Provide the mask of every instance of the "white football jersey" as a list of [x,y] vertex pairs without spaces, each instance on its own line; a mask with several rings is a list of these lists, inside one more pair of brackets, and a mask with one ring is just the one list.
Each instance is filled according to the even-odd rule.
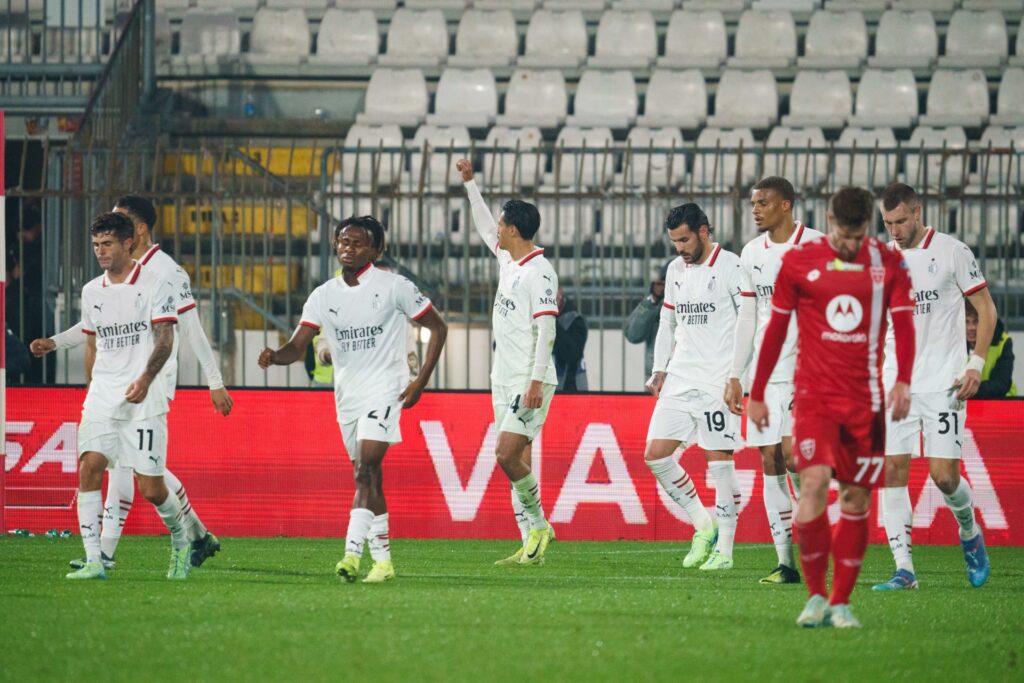
[[[497,249],[500,268],[500,277],[493,307],[494,361],[491,375],[492,385],[525,388],[532,377],[536,348],[537,334],[534,319],[544,315],[558,315],[556,295],[559,279],[544,256],[542,248],[538,248],[518,261],[514,261],[506,250]],[[558,384],[553,361],[548,366],[543,383]]]
[[[952,236],[926,228],[926,234],[917,247],[901,250],[895,241],[888,246],[902,254],[908,266],[916,305],[914,315],[916,350],[911,385],[912,393],[944,392],[949,390],[963,370],[966,362],[965,297],[987,286],[986,281],[970,248]],[[891,321],[887,333],[883,378],[887,388],[895,383],[896,368],[894,336]]]
[[718,397],[722,394],[731,369],[735,327],[741,287],[740,258],[732,252],[725,251],[716,243],[705,263],[688,265],[678,256],[668,267],[663,305],[674,311],[676,322],[673,351],[666,371],[681,378],[686,389],[697,388]]
[[[795,246],[823,236],[819,231],[806,227],[797,221],[795,231],[785,243],[773,243],[767,233],[757,236],[746,244],[741,253],[741,296],[755,297],[756,303],[756,323],[753,352],[747,377],[753,378],[756,373],[756,365],[765,331],[771,315],[771,301],[777,276],[781,267],[783,255]],[[796,315],[791,318],[785,343],[778,361],[768,382],[793,382],[796,359]]]
[[140,420],[168,412],[168,400],[164,373],[160,373],[153,381],[143,402],[138,404],[127,403],[125,393],[129,384],[142,375],[154,348],[153,324],[160,322],[177,322],[177,293],[171,284],[160,277],[156,271],[144,268],[137,261],[123,283],[112,284],[105,273],[86,284],[82,290],[82,332],[96,337],[96,357],[91,380],[83,408],[83,415],[124,420]]
[[[175,291],[177,311],[178,316],[197,306],[191,291],[189,276],[169,254],[160,250],[159,245],[153,245],[142,257],[139,262],[148,269],[153,269],[160,277],[169,282]],[[177,380],[179,342],[179,335],[176,327],[172,355],[167,361],[164,367],[165,382],[168,392],[168,399],[174,399]]]
[[406,340],[407,319],[417,320],[430,310],[432,303],[414,284],[402,275],[381,270],[369,264],[357,274],[358,286],[349,286],[342,276],[335,277],[316,288],[309,296],[302,310],[301,324],[317,329],[328,344],[331,352],[338,421],[343,424],[351,422],[385,403],[394,403],[409,382]]

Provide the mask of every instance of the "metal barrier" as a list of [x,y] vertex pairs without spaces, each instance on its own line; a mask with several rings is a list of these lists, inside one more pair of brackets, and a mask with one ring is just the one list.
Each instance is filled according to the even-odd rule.
[[[17,226],[29,223],[35,206],[41,215],[40,299],[26,287],[12,287],[15,333],[32,336],[74,324],[80,287],[98,273],[85,229],[94,213],[111,208],[119,194],[142,194],[158,205],[157,241],[190,272],[205,322],[229,384],[307,386],[302,367],[269,375],[257,369],[254,360],[262,345],[277,345],[291,332],[307,294],[337,268],[330,241],[333,221],[348,215],[374,213],[388,226],[389,257],[423,286],[452,326],[447,352],[434,384],[445,389],[485,388],[490,358],[489,319],[498,266],[476,233],[453,161],[466,154],[475,162],[479,182],[495,214],[504,200],[514,196],[536,202],[543,218],[539,237],[568,295],[575,299],[589,326],[588,357],[592,390],[634,390],[642,387],[643,349],[626,343],[620,334],[624,319],[646,293],[652,274],[672,255],[661,224],[670,206],[689,200],[702,204],[711,219],[717,240],[737,253],[755,233],[748,206],[750,182],[769,173],[793,178],[799,193],[795,216],[813,227],[824,228],[828,195],[849,181],[879,187],[900,174],[924,192],[926,220],[939,230],[953,233],[976,249],[1003,318],[1013,329],[1024,325],[1024,279],[1021,272],[1021,152],[1014,148],[956,149],[763,148],[634,147],[611,142],[599,148],[536,147],[345,147],[340,141],[296,140],[179,139],[111,148],[23,143],[20,176],[8,195]],[[52,381],[73,382],[80,376],[73,360],[58,358],[59,376],[40,375]],[[183,362],[183,384],[203,384],[197,369]],[[14,254],[24,264],[35,247],[22,242]]]

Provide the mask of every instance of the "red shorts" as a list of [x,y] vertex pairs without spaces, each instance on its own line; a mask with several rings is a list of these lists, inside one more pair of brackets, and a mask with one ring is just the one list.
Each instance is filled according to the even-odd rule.
[[873,413],[865,405],[837,400],[802,400],[798,398],[793,406],[793,448],[798,470],[817,465],[832,467],[834,477],[837,481],[869,488],[882,487],[884,483],[885,418],[883,412]]

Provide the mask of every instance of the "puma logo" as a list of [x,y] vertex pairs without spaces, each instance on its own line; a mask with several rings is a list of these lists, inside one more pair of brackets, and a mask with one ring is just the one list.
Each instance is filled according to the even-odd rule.
[[546,275],[542,275],[543,279],[547,280],[550,282],[552,281],[550,276]]
[[899,541],[899,537],[898,535],[894,537],[888,537],[888,541],[891,543],[898,543]]
[[723,438],[729,439],[730,440],[736,443],[736,439],[734,434],[723,434]]
[[153,461],[154,464],[159,464],[160,458],[159,456],[152,455],[147,458],[152,461]]
[[99,312],[103,312],[102,311],[103,304],[94,304],[93,307],[95,309]]
[[81,524],[80,527],[83,531],[87,530],[92,531],[93,529],[93,525],[89,524]]
[[335,315],[339,314],[338,313],[338,309],[332,309],[328,308],[329,312]]
[[955,440],[957,447],[962,448],[962,444],[961,441],[957,440]]
[[727,506],[717,505],[716,504],[716,509],[721,511],[722,514],[728,514],[728,510]]
[[763,265],[759,266],[755,265],[754,267],[752,268],[760,273],[764,272],[763,271]]
[[386,431],[388,430],[388,426],[381,422],[378,422],[378,426],[383,430]]
[[528,426],[528,422],[527,421],[524,417],[518,415],[517,419],[525,426],[523,427]]

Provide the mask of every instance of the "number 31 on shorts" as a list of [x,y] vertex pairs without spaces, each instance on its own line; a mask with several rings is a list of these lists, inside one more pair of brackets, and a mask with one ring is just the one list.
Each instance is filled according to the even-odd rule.
[[857,457],[856,462],[858,470],[854,477],[854,483],[862,482],[869,469],[875,467],[870,479],[870,484],[875,484],[879,478],[884,468],[884,457]]

